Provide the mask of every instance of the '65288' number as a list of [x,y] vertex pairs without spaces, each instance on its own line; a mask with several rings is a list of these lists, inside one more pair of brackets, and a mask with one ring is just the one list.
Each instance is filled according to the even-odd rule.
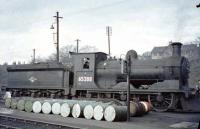
[[92,82],[92,77],[88,77],[84,76],[83,77],[79,77],[78,80],[80,82]]

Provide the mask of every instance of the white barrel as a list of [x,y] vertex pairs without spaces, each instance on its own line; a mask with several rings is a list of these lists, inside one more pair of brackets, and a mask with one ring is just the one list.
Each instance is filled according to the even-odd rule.
[[69,116],[71,111],[70,112],[70,107],[68,103],[66,102],[62,104],[60,109],[60,113],[62,117],[68,117]]
[[72,115],[75,119],[76,118],[80,117],[81,113],[81,106],[77,103],[73,105],[72,110]]
[[72,109],[74,105],[75,104],[79,102],[79,100],[64,100],[61,106],[61,116],[66,117],[73,115],[72,114]]
[[44,100],[44,102],[42,106],[42,110],[44,114],[50,114],[51,112],[56,115],[60,114],[60,112],[61,104],[59,103],[63,103],[64,100],[60,99],[47,99],[49,100]]
[[100,104],[103,104],[100,102],[92,102],[92,103],[85,106],[83,112],[84,117],[87,119],[92,119],[94,115],[94,107]]
[[104,117],[103,118],[104,114],[103,116],[105,108],[109,105],[113,104],[113,102],[108,102],[110,103],[98,103],[94,108],[94,119],[97,120],[102,120]]
[[94,110],[92,105],[86,105],[83,112],[85,118],[88,119],[92,119],[92,118],[94,114]]
[[11,100],[12,99],[9,98],[5,99],[5,106],[8,108],[12,107],[11,106]]
[[40,113],[42,109],[42,105],[40,101],[35,101],[32,106],[33,112],[36,113]]
[[78,118],[83,116],[83,111],[85,106],[89,104],[96,102],[94,101],[78,101],[78,103],[74,104],[72,108],[72,115],[74,118]]
[[3,98],[4,99],[9,99],[7,98],[11,99],[11,92],[6,92]]
[[106,106],[104,105],[97,105],[96,107],[95,105],[94,112],[94,119],[97,120],[102,120],[103,118],[103,116],[104,110]]
[[127,116],[127,107],[125,106],[115,106],[111,105],[107,107],[106,108],[104,112],[104,117],[106,121],[112,121],[110,122],[115,121],[122,121],[126,120]]
[[51,103],[47,101],[43,103],[42,106],[42,112],[45,114],[50,114],[52,109],[51,104]]
[[58,102],[54,102],[56,103],[53,103],[51,108],[53,109],[51,109],[53,114],[57,115],[60,114],[61,108],[61,104]]

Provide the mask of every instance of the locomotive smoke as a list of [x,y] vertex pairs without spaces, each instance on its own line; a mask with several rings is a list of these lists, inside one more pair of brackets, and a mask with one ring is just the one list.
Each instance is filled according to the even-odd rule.
[[176,17],[177,22],[176,23],[176,27],[174,37],[175,41],[181,41],[184,39],[182,39],[185,33],[185,30],[187,26],[188,21],[190,17],[188,13],[189,11],[186,9],[189,7],[184,6],[180,6],[182,7],[177,8],[175,17]]

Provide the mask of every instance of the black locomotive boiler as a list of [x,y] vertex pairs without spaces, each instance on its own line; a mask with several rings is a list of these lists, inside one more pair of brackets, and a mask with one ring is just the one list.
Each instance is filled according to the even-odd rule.
[[[7,91],[11,91],[14,96],[24,96],[65,97],[90,98],[100,98],[110,100],[126,101],[126,91],[127,87],[126,78],[126,74],[127,69],[126,60],[119,59],[107,58],[107,54],[100,52],[94,53],[71,53],[71,57],[72,61],[65,65],[54,63],[41,63],[21,65],[13,65],[8,67],[8,85],[6,88]],[[171,43],[172,51],[172,56],[164,59],[154,59],[142,60],[138,59],[137,53],[133,50],[128,51],[126,56],[131,58],[130,74],[131,92],[131,99],[147,100],[152,103],[155,110],[161,111],[165,111],[169,109],[183,108],[181,104],[182,98],[188,98],[193,94],[188,85],[189,64],[187,59],[181,56],[181,43],[177,42]]]

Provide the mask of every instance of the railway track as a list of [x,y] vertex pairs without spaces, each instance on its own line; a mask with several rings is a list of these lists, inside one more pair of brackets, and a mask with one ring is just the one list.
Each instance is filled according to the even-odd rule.
[[33,119],[18,118],[14,116],[9,116],[0,114],[0,129],[81,129],[77,127],[68,126],[55,123],[49,122]]

